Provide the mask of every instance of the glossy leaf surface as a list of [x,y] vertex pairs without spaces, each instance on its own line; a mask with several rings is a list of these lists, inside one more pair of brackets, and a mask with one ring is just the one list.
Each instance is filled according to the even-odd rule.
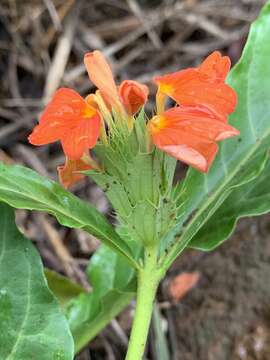
[[84,289],[78,284],[72,281],[68,278],[54,271],[47,269],[45,269],[44,273],[48,283],[48,286],[53,293],[56,297],[61,306],[63,307],[71,300],[75,297],[78,296],[83,293],[86,293],[85,289]]
[[192,240],[189,245],[191,247],[206,251],[211,250],[224,242],[230,236],[233,231],[238,219],[247,216],[257,216],[266,213],[270,211],[270,188],[269,184],[270,174],[270,161],[269,161],[261,174],[255,180],[235,189],[225,201],[222,205],[200,230]]
[[15,224],[13,210],[7,205],[0,202],[0,310],[0,359],[11,360],[27,360],[31,359],[48,360],[56,359],[59,360],[73,360],[73,340],[66,320],[56,300],[47,286],[46,280],[43,274],[43,267],[39,256],[32,243],[19,232]]
[[36,172],[22,166],[6,165],[0,162],[0,200],[7,203],[16,208],[43,211],[51,214],[56,217],[60,224],[73,228],[79,228],[84,230],[95,236],[112,248],[126,257],[132,264],[134,262],[130,248],[120,237],[106,219],[92,206],[83,201],[64,189],[58,184],[37,174]]
[[87,271],[90,283],[93,288],[92,292],[88,294],[82,294],[68,304],[66,312],[75,343],[75,349],[77,353],[83,347],[101,331],[130,301],[136,292],[134,271],[121,257],[103,244],[92,257]]

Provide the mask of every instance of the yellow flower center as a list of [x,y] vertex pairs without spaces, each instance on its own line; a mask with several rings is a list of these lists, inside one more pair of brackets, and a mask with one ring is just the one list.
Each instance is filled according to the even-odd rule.
[[169,95],[173,90],[173,86],[170,84],[166,83],[162,83],[160,84],[159,85],[159,91],[167,95]]
[[157,133],[158,132],[167,126],[167,124],[165,116],[160,115],[156,115],[150,120],[150,124],[152,131]]
[[158,115],[164,112],[165,110],[165,105],[167,96],[173,91],[173,88],[171,84],[167,84],[163,83],[161,84],[159,84],[158,90],[156,96],[156,101],[157,113]]
[[90,106],[87,104],[84,109],[83,108],[82,114],[84,118],[89,118],[93,117],[96,113],[97,110],[94,107]]

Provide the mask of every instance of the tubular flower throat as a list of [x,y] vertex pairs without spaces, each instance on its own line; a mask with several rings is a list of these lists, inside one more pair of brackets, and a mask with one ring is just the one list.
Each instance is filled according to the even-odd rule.
[[109,109],[113,108],[118,109],[121,107],[120,100],[118,96],[117,88],[115,83],[112,71],[104,56],[100,51],[97,50],[90,53],[85,54],[84,59],[84,63],[88,73],[88,75],[92,83],[98,88],[100,92],[102,97]]
[[148,95],[148,87],[136,81],[128,80],[123,81],[117,89],[116,83],[115,83],[112,71],[104,56],[100,51],[97,50],[86,54],[84,58],[84,62],[90,79],[98,89],[106,105],[110,111],[113,109],[117,112],[126,112],[128,116],[132,116],[146,103]]
[[[215,50],[198,68],[192,68],[159,77],[154,79],[158,86],[157,99],[157,104],[158,114],[151,119],[148,125],[154,144],[160,149],[179,160],[186,163],[203,172],[207,172],[213,161],[218,150],[218,146],[216,142],[238,135],[239,131],[228,124],[228,115],[234,111],[237,101],[237,96],[234,90],[224,82],[230,67],[230,61],[228,57],[222,57],[220,53]],[[177,101],[179,106],[166,111],[164,111],[166,95]]]

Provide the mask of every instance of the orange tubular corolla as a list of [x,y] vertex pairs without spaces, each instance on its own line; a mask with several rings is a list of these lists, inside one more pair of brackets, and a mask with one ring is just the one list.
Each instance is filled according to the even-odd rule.
[[115,82],[111,68],[103,55],[100,51],[97,50],[86,54],[84,58],[84,62],[90,79],[94,85],[98,88],[99,92],[109,111],[114,110],[123,117],[132,116],[137,113],[140,108],[144,105],[147,100],[149,92],[147,86],[143,85],[136,81],[126,80],[121,83],[118,89]]
[[121,101],[129,115],[132,116],[138,112],[146,102],[148,97],[149,91],[147,86],[140,83],[136,81],[130,80],[124,80],[120,85],[118,91]]
[[101,123],[101,118],[97,109],[90,105],[75,91],[67,88],[62,88],[57,91],[41,116],[40,121],[28,138],[30,143],[34,145],[43,145],[55,142],[56,141],[61,141],[64,153],[71,160],[79,160],[87,150],[93,148],[95,145],[99,136]]
[[121,106],[116,84],[115,83],[112,71],[108,63],[103,55],[100,51],[97,50],[90,53],[87,53],[84,57],[84,63],[86,67],[89,77],[92,82],[99,90],[103,99],[110,110],[113,108],[117,111]]
[[154,80],[158,86],[157,101],[157,109],[164,109],[164,95],[168,96],[175,100],[179,105],[192,106],[203,106],[210,110],[223,121],[227,121],[227,116],[234,111],[237,100],[237,96],[235,92],[231,87],[224,83],[224,81],[230,68],[230,58],[223,56],[218,52],[216,51],[209,56],[205,60],[199,67],[187,69],[155,78]]
[[67,158],[66,159],[65,165],[61,166],[58,166],[57,171],[58,169],[58,174],[60,183],[66,188],[67,188],[82,180],[85,176],[85,175],[80,173],[80,171],[92,170],[92,166],[87,162],[87,158],[88,157],[84,156],[81,159],[77,160],[71,160]]
[[211,111],[204,107],[194,106],[183,106],[170,109],[159,115],[153,117],[149,123],[149,128],[154,144],[161,150],[189,165],[190,165],[202,172],[207,172],[213,161],[218,150],[216,142],[239,134],[238,130],[224,122]]

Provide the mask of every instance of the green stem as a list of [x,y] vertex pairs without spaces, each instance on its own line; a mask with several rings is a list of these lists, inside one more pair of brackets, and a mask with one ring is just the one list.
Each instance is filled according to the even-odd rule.
[[161,280],[161,273],[157,266],[157,251],[156,247],[148,247],[145,251],[145,260],[144,267],[138,271],[138,278],[137,301],[135,315],[134,319],[127,353],[126,360],[141,360],[143,356],[148,334],[156,291],[160,280]]

